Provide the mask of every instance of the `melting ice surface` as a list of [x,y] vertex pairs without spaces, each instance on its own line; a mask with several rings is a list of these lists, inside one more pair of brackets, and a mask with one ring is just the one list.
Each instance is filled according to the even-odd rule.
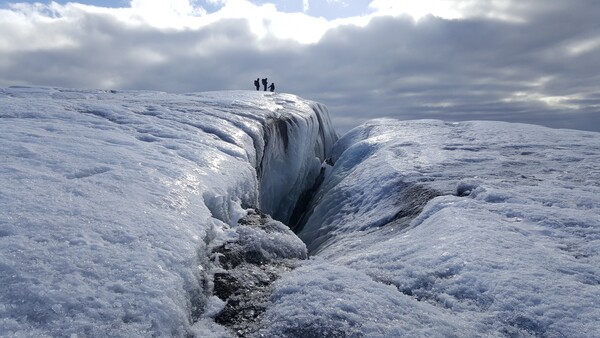
[[[530,337],[600,337],[600,134],[509,123],[375,120],[354,129],[337,141],[324,106],[291,95],[241,91],[178,95],[154,92],[112,92],[38,88],[0,88],[0,336],[57,336],[128,337],[171,336],[226,337],[240,335],[271,337]],[[286,272],[256,293],[264,312],[251,318],[243,333],[221,326],[215,318],[229,309],[213,293],[214,286],[238,275],[250,290],[281,264]],[[280,223],[252,210],[256,208],[284,222],[297,217],[293,225],[313,258],[295,263],[279,262],[263,269],[262,259],[306,256],[304,245]],[[215,247],[239,256],[215,262]],[[310,189],[323,180],[303,215],[299,200],[310,201]],[[234,261],[244,255],[259,262],[258,268]],[[239,264],[235,274],[225,274],[219,264]],[[222,288],[216,295],[241,292]],[[245,299],[252,304],[253,290]]]

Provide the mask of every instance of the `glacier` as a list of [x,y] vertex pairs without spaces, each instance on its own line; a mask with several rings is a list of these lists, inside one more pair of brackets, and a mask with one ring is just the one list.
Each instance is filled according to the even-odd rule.
[[369,121],[340,137],[334,132],[326,106],[290,94],[236,91],[177,94],[143,91],[113,91],[21,86],[0,89],[0,336],[17,337],[235,337],[600,337],[600,133],[499,122],[447,122],[436,120],[402,121],[387,118]]

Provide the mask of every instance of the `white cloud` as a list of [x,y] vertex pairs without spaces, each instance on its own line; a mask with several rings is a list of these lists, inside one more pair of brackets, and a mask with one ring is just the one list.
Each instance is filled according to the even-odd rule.
[[567,47],[567,53],[571,55],[575,56],[586,53],[596,51],[600,48],[600,37],[590,37],[592,38],[587,38],[571,43]]
[[463,15],[455,8],[456,1],[452,0],[420,0],[416,1],[412,0],[373,0],[369,6],[372,9],[381,14],[393,15],[406,14],[418,19],[429,14],[448,19],[459,18]]
[[245,0],[229,0],[219,11],[207,15],[204,20],[211,23],[224,19],[242,19],[247,20],[253,33],[259,38],[263,38],[271,36],[281,39],[291,39],[303,43],[313,43],[319,40],[324,33],[330,28],[337,24],[321,18],[315,18],[302,13],[286,13],[278,11],[274,4],[257,5]]
[[570,109],[574,110],[582,108],[579,104],[572,103],[582,99],[583,99],[582,95],[576,94],[577,95],[554,96],[549,96],[542,93],[534,92],[523,92],[521,91],[512,93],[509,97],[503,99],[502,101],[509,103],[522,103],[529,104],[539,102],[544,104],[551,108],[558,109]]
[[[84,5],[76,3],[42,5],[21,4],[3,14],[3,20],[7,17],[18,16],[18,21],[25,26],[32,22],[66,20],[76,20],[87,13],[102,14],[110,16],[129,25],[145,25],[161,29],[199,29],[224,19],[242,19],[248,21],[252,33],[260,39],[270,37],[295,40],[301,43],[316,43],[329,30],[344,25],[352,25],[363,27],[375,16],[393,16],[408,14],[418,19],[430,13],[445,18],[462,18],[461,10],[467,12],[471,0],[422,0],[418,1],[400,0],[373,0],[369,5],[372,13],[359,16],[331,20],[309,16],[306,12],[310,9],[309,0],[303,0],[303,13],[287,13],[279,11],[273,3],[258,5],[248,0],[204,0],[208,3],[222,6],[215,12],[209,13],[194,0],[131,0],[129,8],[106,8]],[[58,33],[52,40],[36,37],[32,34],[25,37],[34,41],[33,45],[41,46],[47,41],[46,45],[64,46],[71,43],[67,37],[60,38]],[[27,30],[27,26],[16,32],[22,36]],[[0,38],[0,46],[9,44]],[[329,0],[327,2],[344,3],[340,0]],[[14,40],[5,35],[4,40]]]
[[303,0],[303,11],[304,13],[308,12],[309,8],[310,10],[309,0]]
[[64,14],[65,8],[55,3],[45,6],[39,4],[18,4],[14,5],[8,10],[4,10],[0,9],[0,31],[6,32],[0,35],[0,50],[7,52],[22,51],[32,51],[46,49],[60,49],[77,47],[77,43],[73,38],[68,28],[72,26],[73,22],[78,21],[78,13],[72,12],[66,16]]
[[188,0],[163,0],[159,1],[153,0],[131,0],[130,11],[141,17],[148,22],[155,26],[162,27],[176,27],[180,24],[184,25],[191,18],[204,15],[207,13],[200,7],[196,6]]
[[417,20],[429,14],[446,19],[455,19],[471,17],[488,18],[506,21],[517,22],[524,22],[522,12],[528,9],[533,1],[528,2],[511,0],[408,0],[372,0],[368,7],[377,13],[387,15],[393,15],[408,14]]
[[[60,26],[60,22],[73,22],[88,14],[101,14],[110,16],[128,25],[145,25],[161,29],[199,29],[225,19],[242,19],[248,22],[252,33],[259,38],[273,37],[281,39],[290,39],[303,43],[313,43],[318,41],[328,29],[344,24],[354,23],[364,26],[365,20],[359,18],[329,21],[323,18],[317,18],[301,13],[282,13],[272,4],[257,5],[247,0],[209,0],[223,5],[220,9],[213,13],[207,13],[203,8],[188,0],[132,0],[130,8],[105,8],[72,3],[61,5],[53,2],[49,5],[33,4],[21,4],[9,10],[0,10],[0,25],[12,25],[6,32],[13,31],[13,35],[3,33],[0,37],[0,46],[13,50],[21,47],[29,50],[39,48],[65,47],[73,44],[66,32],[45,32],[37,30],[45,24],[51,25],[54,31]],[[21,42],[28,41],[27,45]]]

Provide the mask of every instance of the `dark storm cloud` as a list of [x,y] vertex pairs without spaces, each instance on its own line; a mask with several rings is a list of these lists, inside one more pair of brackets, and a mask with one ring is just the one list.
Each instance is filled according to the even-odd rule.
[[[600,113],[597,98],[593,94],[598,93],[600,57],[600,45],[580,54],[569,52],[569,45],[600,35],[600,30],[587,22],[580,22],[564,28],[570,21],[552,12],[549,16],[539,17],[528,23],[514,23],[490,20],[446,20],[430,17],[414,24],[410,19],[386,18],[375,19],[364,29],[342,27],[326,35],[312,54],[326,60],[316,64],[329,82],[324,92],[311,92],[309,96],[325,101],[335,113],[341,111],[346,116],[361,117],[379,115],[406,119],[423,118],[440,118],[450,120],[481,119],[515,121],[593,130],[600,130],[600,125],[594,123]],[[336,97],[332,92],[346,92],[346,97]],[[572,97],[583,96],[583,100]]]
[[75,47],[34,51],[15,52],[10,56],[11,66],[3,71],[3,79],[17,79],[31,83],[49,85],[85,87],[103,87],[113,83],[115,87],[122,89],[150,89],[181,92],[181,91],[226,89],[230,87],[236,71],[248,66],[246,60],[241,56],[256,49],[256,38],[250,34],[247,22],[243,20],[223,20],[200,30],[159,30],[145,26],[129,26],[115,20],[109,15],[88,15],[73,28],[70,37],[77,42]]
[[223,19],[200,29],[191,30],[159,29],[141,25],[134,26],[126,24],[110,15],[85,13],[78,21],[62,31],[51,34],[49,38],[62,34],[67,35],[74,45],[60,48],[43,48],[5,53],[2,57],[8,60],[6,67],[0,67],[1,79],[5,84],[31,84],[55,86],[118,89],[142,89],[181,92],[252,88],[252,81],[258,76],[265,76],[274,73],[273,68],[284,75],[285,65],[278,66],[278,61],[295,58],[302,45],[296,42],[266,37],[260,40],[252,34],[247,19]]
[[[259,38],[251,32],[249,21],[242,19],[221,20],[199,29],[173,30],[152,28],[144,25],[128,25],[107,14],[84,13],[71,23],[62,22],[43,28],[49,38],[65,36],[72,42],[60,48],[22,48],[0,53],[0,84],[30,84],[113,89],[147,89],[178,92],[237,89],[252,89],[252,81],[257,77],[267,77],[276,83],[278,91],[288,92],[325,103],[333,115],[335,124],[343,131],[369,118],[386,116],[404,119],[437,118],[454,121],[479,119],[534,123],[552,126],[600,131],[600,60],[600,29],[589,1],[546,1],[541,6],[521,5],[512,14],[522,21],[504,21],[487,18],[455,20],[427,17],[417,22],[409,17],[375,17],[366,27],[342,26],[328,31],[318,43],[308,44],[266,36]],[[0,23],[9,34],[10,26]]]

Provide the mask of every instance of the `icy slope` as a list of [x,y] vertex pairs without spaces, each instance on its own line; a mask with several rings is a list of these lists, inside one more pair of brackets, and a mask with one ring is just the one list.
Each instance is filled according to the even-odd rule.
[[384,119],[369,122],[349,132],[337,142],[332,153],[334,165],[330,167],[299,235],[306,243],[314,259],[277,282],[261,333],[267,336],[290,337],[306,336],[371,337],[476,337],[481,336],[536,337],[600,337],[600,134],[568,130],[555,130],[537,126],[491,122],[446,123],[439,121],[419,121],[405,122]]
[[[319,174],[322,162],[336,139],[323,106],[290,95],[241,91],[178,95],[155,92],[107,92],[23,87],[0,90],[0,336],[65,336],[128,337],[206,335],[228,335],[223,327],[215,324],[211,317],[223,307],[222,301],[210,296],[215,263],[209,259],[217,246],[243,235],[258,239],[252,248],[269,259],[279,258],[277,249],[295,250],[294,257],[306,256],[304,245],[279,223],[269,219],[264,230],[235,225],[248,208],[258,208],[283,220],[289,218],[297,199]],[[277,239],[274,243],[265,242],[265,238]]]

